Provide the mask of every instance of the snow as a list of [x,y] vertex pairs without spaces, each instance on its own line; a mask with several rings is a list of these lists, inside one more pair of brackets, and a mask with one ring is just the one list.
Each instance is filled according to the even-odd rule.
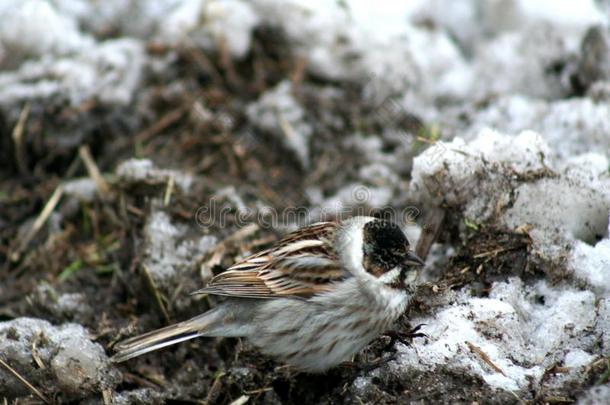
[[610,150],[610,137],[605,134],[610,133],[610,103],[597,103],[588,98],[561,100],[550,103],[537,99],[520,95],[512,95],[500,98],[486,108],[475,114],[473,123],[469,126],[467,134],[463,135],[466,139],[473,139],[484,127],[492,127],[499,131],[506,133],[517,133],[529,129],[544,135],[545,141],[553,147],[559,158],[570,158],[591,151],[601,152]]
[[[429,149],[414,160],[412,187],[415,195],[420,201],[440,206],[442,202],[461,209],[465,216],[479,223],[498,219],[509,229],[516,229],[526,224],[531,227],[529,233],[534,243],[534,253],[546,259],[560,260],[566,253],[564,246],[568,246],[568,256],[575,275],[598,289],[607,290],[608,272],[607,268],[608,216],[610,209],[610,177],[606,169],[607,159],[602,155],[587,155],[587,159],[596,164],[582,170],[583,161],[575,157],[563,165],[562,172],[556,163],[557,157],[554,152],[538,133],[526,131],[516,136],[509,136],[485,129],[470,144],[457,137],[451,143],[442,143],[442,154],[435,150],[441,146]],[[601,239],[594,248],[590,245]]]
[[131,39],[110,40],[93,48],[82,49],[79,54],[65,56],[44,54],[39,60],[25,62],[17,70],[4,73],[0,72],[0,103],[8,106],[16,104],[26,99],[47,98],[55,97],[67,99],[72,105],[77,105],[91,98],[96,98],[105,103],[128,104],[131,100],[140,80],[144,61],[143,47],[140,43]]
[[[594,327],[596,321],[595,308],[595,295],[589,291],[579,291],[571,287],[555,288],[543,280],[531,286],[525,285],[519,278],[513,278],[505,282],[494,283],[489,298],[474,298],[465,290],[460,293],[456,301],[429,318],[411,319],[412,324],[426,323],[425,332],[429,338],[428,344],[413,346],[399,346],[399,356],[392,367],[399,373],[413,368],[425,371],[430,371],[440,367],[478,375],[492,387],[512,391],[521,391],[540,383],[546,369],[565,357],[565,367],[580,367],[590,364],[596,357],[590,353],[594,339],[578,337],[581,333]],[[476,353],[479,349],[485,354],[497,370]]]
[[149,271],[154,280],[164,288],[169,284],[178,283],[184,272],[188,271],[190,266],[204,256],[217,242],[217,238],[211,235],[195,236],[189,236],[188,227],[183,224],[174,224],[165,212],[159,210],[152,213],[148,219],[144,229],[145,243],[145,254],[144,265]]
[[[44,376],[46,383],[59,385],[68,398],[77,399],[106,388],[113,387],[118,383],[119,376],[118,371],[113,368],[101,345],[92,341],[92,337],[80,324],[66,324],[55,326],[44,320],[23,317],[0,323],[0,349],[3,354],[10,354],[12,366],[20,371],[27,380]],[[26,395],[30,392],[12,375],[3,369],[0,373],[0,391],[4,395],[15,396]],[[33,350],[35,350],[42,364],[47,365],[42,369],[34,368]],[[38,340],[37,347],[32,344]]]
[[577,241],[574,247],[572,255],[570,256],[568,265],[574,272],[577,277],[584,280],[596,290],[605,293],[605,296],[610,296],[610,239],[606,238],[600,241],[593,246],[583,242]]
[[0,104],[9,105],[18,104],[25,99],[37,98],[66,97],[74,106],[90,98],[99,98],[102,102],[122,104],[129,103],[139,83],[144,62],[143,45],[139,42],[132,39],[109,40],[99,43],[90,35],[81,32],[75,19],[67,14],[61,14],[50,2],[29,0],[4,2],[0,7],[0,18],[4,22],[0,28]]
[[[471,370],[478,374],[490,385],[501,389],[522,391],[533,382],[540,383],[544,370],[561,358],[569,369],[588,366],[600,354],[591,347],[594,341],[586,332],[594,329],[598,322],[607,323],[607,314],[598,310],[596,301],[610,297],[610,240],[608,236],[608,216],[610,212],[610,180],[607,156],[594,153],[573,156],[569,159],[561,159],[540,133],[525,131],[515,136],[506,135],[484,128],[470,143],[456,137],[452,142],[442,143],[441,154],[432,147],[414,159],[412,188],[422,203],[440,206],[446,204],[457,209],[477,223],[498,221],[512,231],[527,224],[534,245],[530,254],[564,264],[573,278],[586,287],[582,290],[568,285],[554,286],[544,280],[531,285],[525,285],[522,280],[515,278],[505,283],[495,283],[488,298],[468,298],[468,293],[462,292],[461,301],[439,311],[433,318],[412,320],[432,326],[427,331],[433,343],[417,347],[417,356],[408,349],[398,366],[427,368],[447,362],[450,368]],[[480,348],[503,373],[487,370],[462,346],[466,340]],[[595,332],[596,339],[607,339],[607,332],[599,328]],[[579,372],[569,373],[561,378],[569,380],[578,378]]]
[[292,94],[292,84],[288,81],[283,81],[274,88],[266,92],[256,101],[247,106],[246,111],[250,120],[258,129],[271,134],[297,157],[303,168],[309,168],[310,160],[308,143],[313,131],[311,126],[306,120],[305,111]]
[[129,183],[134,183],[167,184],[170,178],[173,178],[176,185],[184,191],[189,189],[193,181],[192,176],[175,170],[157,168],[151,160],[147,159],[137,159],[133,158],[122,162],[116,169],[116,173],[120,179]]

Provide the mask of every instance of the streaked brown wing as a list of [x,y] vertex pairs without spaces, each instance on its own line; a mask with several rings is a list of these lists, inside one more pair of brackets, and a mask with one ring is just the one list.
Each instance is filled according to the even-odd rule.
[[340,266],[333,244],[338,224],[331,222],[322,222],[305,227],[289,234],[281,240],[272,248],[246,258],[213,278],[207,286],[196,293],[255,298],[271,298],[284,297],[307,298],[319,293],[331,290],[337,281],[343,280],[350,275]]

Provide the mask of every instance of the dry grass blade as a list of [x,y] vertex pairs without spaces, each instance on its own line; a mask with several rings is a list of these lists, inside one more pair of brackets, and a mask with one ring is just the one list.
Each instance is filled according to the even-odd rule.
[[280,127],[283,133],[288,140],[289,144],[299,145],[299,137],[296,131],[286,118],[281,112],[278,112],[278,119]]
[[167,184],[164,196],[164,200],[163,202],[164,206],[168,206],[170,201],[171,201],[171,197],[174,189],[175,179],[175,177],[172,173],[168,178]]
[[266,388],[262,388],[248,391],[244,391],[245,394],[250,395],[257,395],[262,393],[269,392],[275,390],[271,387],[264,387]]
[[102,176],[100,171],[92,157],[89,147],[86,145],[79,147],[79,155],[83,161],[86,167],[87,171],[89,175],[94,181],[96,185],[99,194],[102,198],[108,194],[110,190],[110,188],[107,182]]
[[23,136],[26,122],[29,115],[30,109],[30,104],[26,103],[21,112],[17,122],[13,130],[12,135],[13,143],[14,141],[16,162],[20,173],[24,174],[28,172],[27,165],[25,158],[24,150],[23,145]]
[[42,401],[47,404],[51,403],[41,392],[30,383],[7,363],[0,358],[0,365],[3,367],[16,378],[25,386],[37,397]]
[[466,345],[467,345],[471,352],[475,353],[479,358],[495,371],[503,375],[503,376],[507,376],[506,375],[502,370],[501,368],[500,368],[492,362],[488,355],[480,348],[473,344],[473,343],[466,341]]
[[513,247],[510,247],[506,248],[500,248],[494,249],[490,251],[485,252],[474,255],[473,258],[477,259],[491,256],[495,256],[500,253],[502,253],[516,248]]
[[241,242],[245,239],[255,234],[259,229],[259,224],[251,223],[237,231],[225,239],[222,243],[227,244],[236,244]]
[[184,107],[178,107],[164,115],[156,122],[152,126],[137,134],[134,138],[137,142],[143,143],[147,141],[181,119],[185,111]]
[[171,319],[167,310],[160,291],[159,291],[155,281],[151,274],[149,269],[146,265],[142,265],[143,273],[147,284],[149,288],[152,293],[156,303],[161,311],[167,323],[171,323]]
[[226,38],[222,37],[218,37],[217,46],[219,50],[219,57],[220,55],[219,64],[223,68],[227,82],[229,85],[235,89],[239,89],[241,86],[241,81],[239,77],[236,72]]
[[46,369],[46,367],[39,356],[37,347],[38,343],[42,338],[42,331],[39,331],[36,335],[34,339],[32,341],[32,346],[31,348],[32,352],[32,356],[37,365],[40,369]]
[[229,404],[232,405],[242,405],[248,402],[249,398],[248,396],[244,395],[243,395],[237,399]]
[[[220,264],[227,250],[227,246],[239,244],[249,237],[255,234],[260,229],[258,225],[254,223],[252,223],[238,230],[217,244],[206,253],[200,265],[200,272],[204,280],[209,280],[212,276],[212,268]],[[210,275],[206,276],[203,275]]]
[[62,185],[56,186],[56,188],[32,226],[21,240],[18,242],[17,247],[10,255],[11,261],[18,261],[21,255],[31,240],[42,227],[59,202],[63,194],[64,190]]
[[111,405],[112,403],[112,391],[109,389],[103,389],[102,392],[103,401],[104,405]]
[[213,402],[218,396],[222,388],[222,384],[221,380],[226,374],[223,372],[219,372],[215,378],[209,390],[205,400],[203,402],[204,404],[208,404]]

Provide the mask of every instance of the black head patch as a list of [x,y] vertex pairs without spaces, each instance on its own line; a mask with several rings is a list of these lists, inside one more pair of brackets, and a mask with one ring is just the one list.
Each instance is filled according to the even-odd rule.
[[363,230],[363,254],[364,252],[363,264],[364,268],[371,274],[378,277],[406,261],[409,250],[409,243],[406,237],[400,228],[395,224],[386,220],[376,219],[365,224]]

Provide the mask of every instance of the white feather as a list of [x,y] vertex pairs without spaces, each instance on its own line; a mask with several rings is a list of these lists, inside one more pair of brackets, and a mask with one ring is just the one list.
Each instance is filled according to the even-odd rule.
[[363,266],[363,226],[376,218],[360,216],[347,219],[342,225],[337,236],[337,250],[339,253],[340,259],[349,272],[355,275],[368,275]]

